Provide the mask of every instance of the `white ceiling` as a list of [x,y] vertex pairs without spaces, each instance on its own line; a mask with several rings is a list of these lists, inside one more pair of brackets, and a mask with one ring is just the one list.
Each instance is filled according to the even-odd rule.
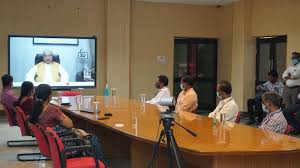
[[174,3],[185,4],[202,5],[222,5],[229,4],[236,1],[240,1],[238,0],[135,0],[138,1],[154,2],[167,3]]

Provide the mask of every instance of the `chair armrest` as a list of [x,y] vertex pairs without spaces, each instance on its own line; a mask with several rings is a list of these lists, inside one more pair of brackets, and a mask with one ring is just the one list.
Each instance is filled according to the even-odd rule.
[[93,157],[95,162],[96,168],[99,168],[99,165],[97,156],[94,150],[91,145],[84,145],[80,146],[76,146],[68,147],[64,148],[63,153],[66,154],[68,152],[76,151],[80,152],[79,151],[81,152],[90,150],[90,152],[91,150],[93,154],[92,158]]
[[56,134],[60,137],[69,136],[75,134],[72,132],[66,132],[64,133],[58,133]]
[[68,147],[64,148],[64,152],[63,150],[64,153],[68,152],[77,151],[81,151],[92,150],[92,147],[89,145],[83,145],[81,146],[76,146]]
[[67,139],[62,139],[63,144],[64,143],[73,142],[78,142],[84,144],[85,144],[85,143],[84,139],[78,138],[65,138]]

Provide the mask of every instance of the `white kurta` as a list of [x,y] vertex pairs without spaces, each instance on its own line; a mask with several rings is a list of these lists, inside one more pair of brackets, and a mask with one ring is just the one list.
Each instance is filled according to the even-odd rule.
[[168,88],[167,87],[163,87],[163,88],[159,90],[159,91],[156,95],[155,97],[148,101],[146,101],[146,103],[153,104],[157,105],[160,111],[164,111],[169,108],[167,107],[160,106],[159,104],[158,104],[161,99],[164,98],[170,98],[171,96],[170,97],[170,92]]
[[[45,76],[44,81],[41,82],[43,83],[54,83],[53,79],[52,78],[52,64],[49,64],[45,63],[45,69],[44,76]],[[37,65],[33,66],[26,75],[26,81],[36,82],[35,81],[34,77],[35,78],[37,71]],[[59,66],[59,72],[61,77],[61,81],[59,82],[65,82],[63,83],[69,82],[69,76],[65,69],[60,65]]]
[[216,116],[216,119],[219,120],[220,120],[220,114],[225,114],[225,120],[228,121],[235,122],[237,116],[239,111],[238,106],[232,97],[230,97],[228,98],[223,100],[219,102],[218,106],[216,107],[214,111],[210,113],[208,117],[210,117],[212,118]]
[[[286,80],[286,86],[290,87],[299,86],[300,86],[300,63],[298,63],[298,64],[287,68],[284,72],[282,76],[283,79],[285,80]],[[287,79],[289,80],[284,79],[284,78],[288,76],[289,72],[291,75],[291,77],[294,79]]]

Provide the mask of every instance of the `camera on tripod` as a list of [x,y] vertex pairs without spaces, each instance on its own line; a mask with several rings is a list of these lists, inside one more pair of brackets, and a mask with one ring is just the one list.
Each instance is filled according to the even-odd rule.
[[173,97],[168,97],[170,98],[165,98],[159,99],[161,100],[157,103],[161,106],[168,107],[168,109],[167,110],[160,113],[160,118],[163,119],[169,118],[170,119],[174,119],[176,115],[175,111],[175,107],[176,101]]
[[175,109],[175,107],[174,109],[176,103],[174,97],[169,97],[171,98],[163,98],[157,103],[161,106],[167,106],[170,108],[165,111],[160,113],[160,123],[162,123],[164,128],[161,130],[160,135],[158,141],[154,144],[151,159],[148,165],[148,168],[152,168],[154,160],[157,154],[161,141],[164,141],[164,138],[168,139],[167,140],[167,147],[169,162],[169,168],[173,168],[173,163],[174,159],[177,166],[177,168],[183,168],[184,164],[182,156],[174,136],[172,127],[176,124],[185,130],[193,136],[196,137],[197,135],[196,133],[186,128],[179,123],[175,121],[175,115],[176,117]]

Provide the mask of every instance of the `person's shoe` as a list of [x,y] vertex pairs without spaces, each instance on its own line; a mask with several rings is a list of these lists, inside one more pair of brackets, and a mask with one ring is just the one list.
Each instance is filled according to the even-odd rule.
[[249,121],[245,124],[250,125],[251,125],[255,123],[255,120],[253,119],[249,119]]

